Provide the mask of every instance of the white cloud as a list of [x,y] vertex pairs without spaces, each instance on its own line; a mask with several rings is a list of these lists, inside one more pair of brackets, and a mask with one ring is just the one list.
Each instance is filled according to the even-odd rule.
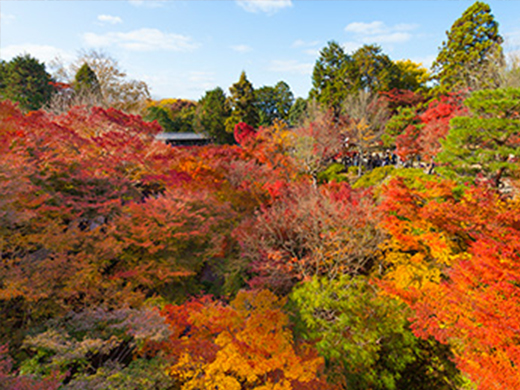
[[375,34],[379,34],[383,32],[385,26],[383,22],[379,21],[375,21],[370,23],[356,22],[348,24],[345,28],[345,31],[354,33],[359,34],[364,34],[368,35]]
[[358,41],[347,41],[342,44],[342,46],[345,52],[350,53],[354,52],[362,46],[363,46],[363,43]]
[[215,76],[214,72],[196,71],[191,71],[188,76],[188,80],[192,83],[194,87],[197,87],[203,89],[209,89],[213,88],[216,84]]
[[231,46],[231,49],[237,52],[244,53],[252,51],[252,49],[250,46],[243,44],[239,44],[241,45],[237,45]]
[[304,54],[310,55],[315,57],[320,55],[319,54],[321,49],[318,46],[320,42],[318,41],[306,41],[298,39],[299,40],[294,41],[292,45],[293,48],[296,48],[301,49]]
[[314,47],[318,45],[319,43],[319,41],[312,41],[310,42],[302,40],[295,40],[297,41],[293,42],[292,46],[296,48],[305,48]]
[[[410,60],[418,64],[427,69],[430,69],[432,64],[435,60],[437,56],[433,54],[423,57],[419,57],[411,58]],[[405,60],[407,59],[402,59]]]
[[318,57],[320,54],[321,49],[315,48],[313,49],[307,49],[303,51],[306,54],[312,56]]
[[102,35],[93,33],[85,33],[83,37],[87,45],[95,47],[102,47],[117,46],[134,51],[154,51],[158,50],[171,51],[191,51],[197,48],[199,45],[193,41],[190,37],[177,34],[163,32],[157,29],[145,28],[128,32],[110,32]]
[[8,60],[17,56],[27,54],[47,64],[56,58],[59,57],[66,62],[70,62],[74,60],[76,56],[74,54],[53,46],[47,45],[25,44],[19,45],[11,45],[2,48],[2,56],[4,60]]
[[116,16],[107,15],[101,14],[103,15],[98,15],[97,19],[101,22],[113,24],[118,24],[123,22],[121,18]]
[[403,43],[408,41],[411,39],[412,35],[408,33],[402,32],[395,32],[388,34],[374,35],[363,37],[362,40],[365,43]]
[[354,22],[349,24],[345,27],[345,31],[354,34],[358,41],[365,43],[403,43],[409,41],[412,37],[411,32],[419,26],[415,24],[408,24],[404,23],[388,26],[383,21],[374,21],[369,23],[359,22]]
[[137,7],[158,8],[162,7],[165,3],[166,0],[129,0],[129,3],[134,6]]
[[269,14],[273,14],[278,11],[284,8],[292,7],[292,0],[236,0],[236,3],[242,8],[248,12],[255,13],[263,12]]
[[3,22],[7,23],[12,21],[15,20],[15,16],[11,14],[0,13],[0,20]]
[[513,30],[515,31],[511,31],[504,34],[504,42],[503,46],[505,52],[515,52],[519,50],[520,48],[520,30]]
[[151,89],[153,99],[157,99],[177,97],[182,97],[188,99],[197,100],[204,95],[205,91],[216,88],[218,85],[213,72],[202,71],[176,72],[169,70],[163,70],[153,73],[147,72],[143,74],[138,74],[138,79],[145,81]]
[[278,72],[295,73],[299,73],[304,75],[308,75],[312,74],[312,72],[314,65],[313,63],[302,63],[295,60],[273,60],[269,68],[270,71]]

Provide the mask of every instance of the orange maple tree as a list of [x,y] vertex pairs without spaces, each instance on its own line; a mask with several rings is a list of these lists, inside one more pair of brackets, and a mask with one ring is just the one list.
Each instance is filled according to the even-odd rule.
[[396,178],[385,189],[385,198],[381,206],[385,216],[381,225],[391,234],[385,245],[385,258],[390,269],[383,284],[388,292],[397,295],[407,302],[414,311],[413,328],[416,334],[424,337],[433,336],[440,341],[450,344],[458,365],[481,389],[511,389],[520,387],[520,376],[517,368],[520,363],[519,321],[520,315],[520,274],[519,270],[520,236],[520,199],[505,199],[484,185],[465,189],[462,193],[452,182],[437,179],[412,185]]
[[318,377],[324,361],[310,345],[294,340],[289,325],[288,316],[282,311],[283,301],[267,290],[259,291],[241,291],[229,305],[206,297],[191,301],[179,306],[166,305],[163,312],[172,331],[169,343],[163,347],[175,361],[167,371],[177,380],[183,390],[200,388],[209,389],[222,388],[232,390],[252,389],[257,390],[328,389],[327,383]]

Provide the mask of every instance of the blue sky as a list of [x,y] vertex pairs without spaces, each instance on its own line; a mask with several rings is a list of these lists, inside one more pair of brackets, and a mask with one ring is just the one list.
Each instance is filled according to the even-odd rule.
[[[86,1],[18,1],[1,0],[0,58],[6,61],[19,54],[27,53],[48,64],[57,55],[66,63],[73,61],[81,50],[100,49],[115,58],[130,78],[146,81],[154,98],[184,98],[198,100],[205,92],[218,86],[227,91],[244,70],[255,88],[283,81],[287,82],[296,96],[306,97],[311,87],[312,69],[321,49],[332,39],[338,42],[350,53],[365,43],[376,43],[393,59],[411,59],[429,67],[452,24],[475,1],[395,1],[255,0],[158,1],[152,0]],[[506,42],[506,51],[518,52],[520,48],[520,1],[488,1]]]

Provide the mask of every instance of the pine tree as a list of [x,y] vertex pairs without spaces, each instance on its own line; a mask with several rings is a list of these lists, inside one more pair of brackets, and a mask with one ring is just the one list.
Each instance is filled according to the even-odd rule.
[[480,173],[494,181],[495,187],[500,184],[501,178],[509,174],[518,165],[517,161],[520,157],[520,113],[520,89],[499,89],[495,90],[484,90],[475,92],[465,101],[465,105],[470,109],[473,115],[464,117],[456,117],[451,120],[451,128],[445,140],[441,142],[444,148],[438,157],[440,162],[446,164],[445,171],[466,179]]
[[2,86],[0,94],[5,98],[19,103],[21,107],[27,110],[37,110],[50,101],[53,88],[50,83],[52,79],[45,69],[45,65],[29,55],[17,56],[8,63],[3,66],[3,75]]
[[86,62],[77,70],[74,81],[74,88],[77,93],[81,92],[86,93],[100,94],[100,86],[99,81],[95,73]]
[[257,126],[259,121],[258,114],[255,104],[255,95],[253,86],[246,77],[246,73],[243,71],[240,76],[239,81],[234,84],[229,88],[231,96],[230,95],[229,102],[232,108],[232,114],[226,121],[226,132],[233,133],[236,124],[243,122],[253,127]]
[[231,109],[225,95],[223,90],[218,86],[216,89],[207,91],[203,97],[199,100],[195,114],[193,126],[195,130],[200,133],[205,133],[209,135],[219,144],[232,144],[234,141],[233,134],[226,132],[225,125],[226,120],[231,116]]
[[358,74],[359,79],[358,83],[363,90],[371,92],[386,91],[399,87],[400,74],[399,69],[393,61],[387,55],[383,53],[380,47],[376,45],[364,45],[351,56]]
[[438,83],[435,91],[441,94],[462,89],[479,89],[496,86],[497,81],[497,72],[504,62],[501,45],[504,39],[498,34],[498,24],[491,13],[490,5],[477,1],[463,13],[462,17],[456,20],[447,35],[447,40],[443,43],[437,58],[432,66],[434,77]]
[[350,92],[357,90],[356,77],[354,77],[354,69],[352,59],[337,42],[331,41],[325,48],[321,50],[319,59],[317,60],[313,71],[312,80],[313,87],[310,92],[309,97],[315,100],[326,108],[333,110],[336,116],[340,115],[341,105]]

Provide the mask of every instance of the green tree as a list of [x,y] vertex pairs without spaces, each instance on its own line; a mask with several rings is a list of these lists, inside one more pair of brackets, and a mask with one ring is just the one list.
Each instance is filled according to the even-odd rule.
[[234,143],[234,138],[232,133],[226,132],[225,121],[231,116],[231,109],[225,95],[224,91],[219,87],[206,92],[204,96],[199,100],[195,114],[193,125],[196,132],[205,133],[212,137],[217,144],[230,144]]
[[494,87],[498,81],[498,73],[504,62],[501,44],[503,40],[498,31],[498,24],[491,13],[490,5],[477,1],[464,12],[461,18],[457,19],[447,34],[447,40],[443,42],[438,55],[432,66],[433,78],[439,83],[434,91],[441,94],[462,89],[477,89]]
[[358,89],[358,84],[352,59],[337,42],[331,40],[326,47],[321,50],[320,55],[314,67],[312,78],[312,86],[309,96],[325,107],[334,111],[335,116],[339,116],[341,109],[341,105],[349,93]]
[[364,276],[341,275],[338,279],[316,278],[297,287],[290,296],[296,310],[301,326],[299,330],[308,339],[315,340],[318,351],[326,360],[328,379],[350,390],[437,389],[458,389],[462,381],[454,363],[450,359],[449,349],[431,340],[422,341],[414,336],[408,325],[407,317],[410,313],[402,302],[379,294],[376,287]]
[[7,75],[7,64],[5,61],[1,60],[0,61],[0,98],[2,97],[5,86]]
[[38,110],[50,100],[53,90],[51,83],[52,79],[50,75],[46,72],[45,65],[29,55],[27,54],[15,57],[8,63],[3,66],[1,87],[0,93],[5,98],[19,103],[21,107],[27,110]]
[[296,126],[302,123],[305,117],[307,109],[307,100],[299,96],[295,101],[288,113],[288,121],[291,126]]
[[360,88],[368,92],[387,91],[399,87],[400,75],[399,68],[391,60],[387,55],[383,53],[380,47],[376,45],[364,45],[355,52],[352,56],[353,63],[358,77],[358,84]]
[[193,125],[197,103],[184,99],[163,99],[159,101],[155,101],[151,100],[147,102],[147,106],[144,112],[144,119],[147,121],[152,121],[157,120],[165,132],[194,132]]
[[520,101],[520,89],[477,90],[465,101],[465,105],[470,109],[473,115],[465,117],[455,117],[450,121],[451,128],[445,140],[441,142],[443,148],[438,157],[439,161],[447,165],[444,169],[445,173],[454,174],[465,180],[472,178],[479,173],[492,180],[497,188],[503,177],[511,173],[513,169],[517,167],[520,156],[520,117],[519,113]]
[[90,67],[86,62],[77,70],[74,80],[74,88],[77,93],[87,93],[100,94],[100,86],[99,81],[94,71]]
[[268,126],[272,125],[275,119],[287,120],[291,108],[294,101],[294,97],[287,83],[280,81],[274,87],[268,86],[261,87],[260,89],[255,90],[255,94],[256,100],[255,104],[258,110],[259,118],[259,125],[264,126]]
[[394,149],[396,146],[396,138],[400,135],[404,133],[409,126],[416,126],[420,124],[416,107],[399,107],[396,112],[388,121],[385,126],[384,133],[381,138],[383,142],[383,147]]
[[226,132],[233,133],[236,124],[243,122],[253,127],[257,126],[259,121],[258,114],[255,104],[255,95],[253,86],[247,78],[245,71],[243,71],[240,76],[239,80],[229,88],[230,94],[229,102],[232,109],[232,114],[226,121]]
[[276,100],[276,93],[274,87],[270,86],[263,86],[255,91],[255,106],[257,107],[259,119],[259,125],[264,127],[271,125],[274,120],[278,117],[277,113]]
[[290,110],[294,102],[294,96],[291,90],[289,85],[283,81],[279,81],[274,87],[277,98],[277,105],[276,103],[277,109],[278,117],[283,120],[287,120],[289,115]]

